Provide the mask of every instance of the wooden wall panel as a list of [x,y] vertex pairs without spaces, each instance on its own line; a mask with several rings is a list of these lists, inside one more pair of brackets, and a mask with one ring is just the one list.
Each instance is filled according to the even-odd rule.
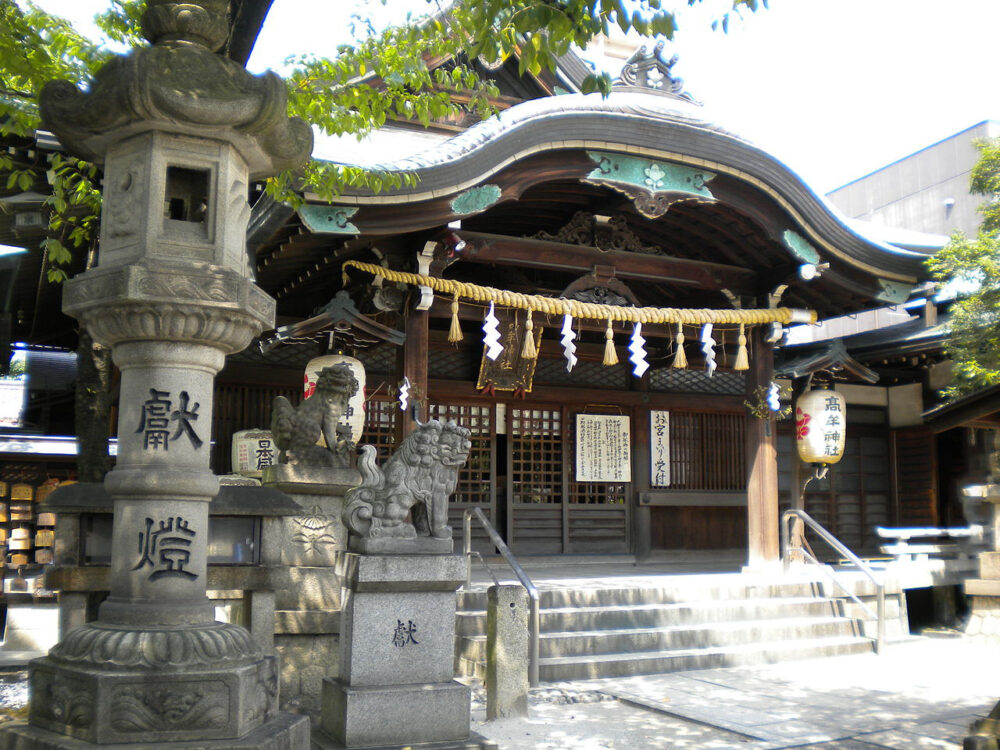
[[562,503],[540,503],[538,504],[514,504],[511,510],[513,518],[512,529],[512,538],[508,540],[508,545],[515,554],[557,554],[563,552]]
[[936,526],[939,522],[937,490],[937,455],[935,437],[927,428],[920,426],[895,430],[893,434],[893,441],[896,475],[898,518],[896,522],[901,526]]
[[747,547],[747,510],[743,507],[716,507],[667,506],[650,508],[652,545],[654,549],[688,549],[693,550],[716,549],[738,549]]
[[568,511],[569,552],[584,553],[628,553],[627,533],[628,515],[625,505],[591,506],[578,506],[570,505]]

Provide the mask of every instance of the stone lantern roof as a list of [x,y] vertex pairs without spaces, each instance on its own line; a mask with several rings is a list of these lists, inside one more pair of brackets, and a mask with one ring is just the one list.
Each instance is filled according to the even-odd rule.
[[142,18],[142,31],[152,46],[139,48],[124,56],[114,57],[98,71],[89,90],[83,93],[68,81],[52,81],[44,87],[40,99],[42,119],[69,151],[101,164],[110,145],[130,135],[160,129],[182,134],[230,139],[249,162],[251,179],[302,164],[312,150],[312,132],[304,119],[287,117],[287,95],[283,81],[271,71],[256,77],[231,60],[217,53],[228,36],[227,0],[194,0],[182,3],[171,0],[150,0]]

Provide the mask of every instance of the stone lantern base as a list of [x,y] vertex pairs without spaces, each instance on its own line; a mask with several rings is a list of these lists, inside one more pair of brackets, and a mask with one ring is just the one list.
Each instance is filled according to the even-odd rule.
[[[277,718],[240,739],[220,740],[199,740],[165,743],[157,741],[115,744],[114,748],[124,750],[285,750],[289,748],[304,748],[309,746],[309,722],[308,717],[282,713]],[[27,725],[17,724],[5,729],[2,747],[6,750],[92,750],[98,746],[88,742]]]
[[93,622],[75,629],[45,657],[31,662],[29,725],[10,726],[0,737],[0,747],[9,750],[39,750],[51,748],[92,748],[110,745],[126,748],[273,748],[279,750],[301,747],[308,742],[308,718],[277,713],[278,686],[276,657],[262,655],[243,628],[221,623],[172,628],[130,629]]

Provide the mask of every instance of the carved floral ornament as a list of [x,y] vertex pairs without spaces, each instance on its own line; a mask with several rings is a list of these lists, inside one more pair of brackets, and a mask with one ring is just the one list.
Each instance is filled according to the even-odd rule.
[[655,219],[665,215],[673,204],[682,201],[692,201],[710,203],[716,200],[707,184],[716,176],[707,170],[645,158],[598,151],[588,151],[587,155],[597,166],[582,182],[610,188],[625,195],[631,199],[637,211],[647,218]]
[[424,275],[395,271],[378,265],[349,260],[343,266],[343,286],[348,286],[348,269],[354,268],[391,282],[425,286],[452,297],[452,320],[449,341],[455,343],[463,339],[457,319],[459,300],[463,298],[488,306],[483,328],[488,357],[494,360],[504,352],[497,333],[499,323],[494,314],[496,305],[526,312],[521,358],[534,359],[539,355],[536,343],[540,338],[534,330],[533,313],[563,317],[562,341],[568,371],[576,361],[572,319],[606,320],[604,365],[613,366],[619,363],[614,343],[613,323],[633,323],[629,350],[637,378],[645,371],[645,340],[642,336],[642,324],[676,325],[676,352],[673,368],[687,368],[687,360],[684,349],[685,327],[697,326],[706,360],[714,365],[714,349],[716,342],[712,335],[712,326],[738,325],[738,348],[734,370],[748,370],[749,365],[745,328],[749,325],[816,323],[816,311],[787,308],[745,309],[698,309],[642,307],[600,304],[571,299],[529,295]]
[[596,248],[602,251],[620,251],[656,255],[663,255],[664,251],[657,246],[643,245],[640,239],[628,226],[626,219],[622,216],[600,217],[588,211],[576,211],[566,225],[553,234],[543,231],[537,232],[533,237],[538,239],[561,242]]

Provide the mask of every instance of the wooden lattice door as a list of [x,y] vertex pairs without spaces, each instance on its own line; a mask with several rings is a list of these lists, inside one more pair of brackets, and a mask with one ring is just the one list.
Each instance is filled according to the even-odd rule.
[[630,483],[576,482],[573,474],[575,465],[572,429],[574,414],[565,407],[546,407],[524,408],[510,407],[508,411],[507,435],[508,448],[507,540],[510,547],[519,554],[538,554],[612,552],[625,553],[629,548],[630,504],[631,488]]

